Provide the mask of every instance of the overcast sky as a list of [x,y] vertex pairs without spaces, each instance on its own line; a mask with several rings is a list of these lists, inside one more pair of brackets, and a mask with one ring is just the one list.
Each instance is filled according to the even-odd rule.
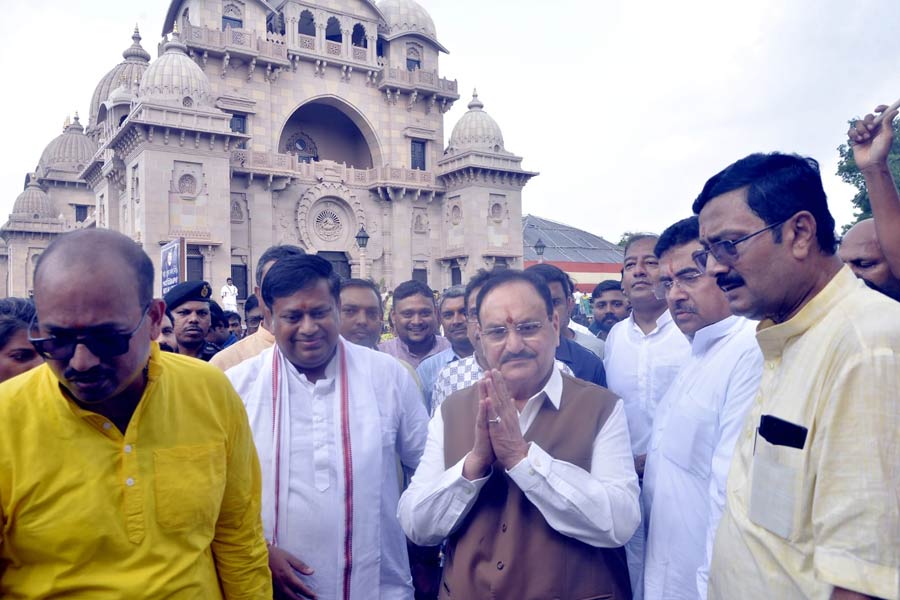
[[[503,130],[507,149],[524,157],[524,168],[542,173],[524,188],[523,212],[582,227],[616,242],[624,231],[658,231],[690,213],[690,205],[708,176],[750,152],[779,150],[803,153],[820,161],[832,210],[839,225],[851,220],[853,190],[836,177],[837,147],[845,138],[847,120],[900,97],[900,3],[896,0],[706,0],[637,2],[593,0],[420,0],[435,20],[439,39],[452,53],[442,58],[441,75],[459,81],[462,98],[446,116],[446,137],[465,110],[473,87]],[[7,215],[46,144],[60,133],[65,117],[79,111],[86,126],[91,95],[99,79],[120,60],[136,22],[140,24],[144,46],[154,57],[169,0],[112,1],[16,0],[6,6],[0,26],[0,69],[6,81],[0,102],[6,133],[0,152],[0,221]]]

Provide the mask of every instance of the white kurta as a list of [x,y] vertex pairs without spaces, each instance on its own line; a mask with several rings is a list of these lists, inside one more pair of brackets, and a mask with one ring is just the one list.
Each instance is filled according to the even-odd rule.
[[642,498],[647,527],[644,572],[644,600],[688,600],[705,599],[709,562],[716,528],[724,508],[726,478],[737,437],[743,426],[745,416],[758,390],[763,360],[755,335],[755,322],[733,316],[698,331],[692,340],[692,355],[661,401],[654,422],[645,471]]
[[[604,365],[606,372],[608,388],[623,399],[631,437],[632,451],[635,456],[646,454],[654,418],[659,402],[690,355],[690,343],[673,321],[670,313],[667,309],[657,320],[655,328],[646,335],[635,322],[633,315],[613,326],[607,338],[604,353]],[[625,547],[631,581],[635,600],[642,600],[643,584],[642,576],[644,553],[644,526],[642,517],[642,525]]]
[[[278,545],[310,565],[316,572],[307,579],[321,600],[342,599],[344,568],[351,561],[350,598],[412,599],[413,593],[405,539],[396,517],[399,488],[397,457],[410,471],[417,467],[427,436],[427,417],[420,392],[408,371],[392,357],[340,340],[346,352],[352,468],[352,552],[349,557],[345,547],[346,521],[348,509],[344,470],[346,449],[342,432],[339,354],[327,365],[325,377],[313,384],[282,358],[281,387],[286,390],[286,402],[282,403],[280,473],[277,521]],[[275,529],[275,455],[273,428],[272,364],[277,345],[226,372],[246,405],[263,472],[263,523],[267,539],[271,540]]]

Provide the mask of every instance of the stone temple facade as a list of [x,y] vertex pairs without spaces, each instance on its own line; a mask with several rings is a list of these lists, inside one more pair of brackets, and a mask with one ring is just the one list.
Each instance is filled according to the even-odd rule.
[[[54,236],[80,226],[112,228],[133,237],[159,265],[160,246],[179,237],[185,239],[188,279],[207,279],[217,288],[232,276],[245,298],[260,254],[271,244],[292,243],[328,258],[344,276],[366,276],[389,287],[416,277],[439,289],[465,280],[478,269],[498,266],[522,267],[521,192],[534,173],[522,170],[522,159],[505,149],[502,132],[475,92],[444,148],[444,114],[460,97],[457,81],[440,76],[441,46],[431,16],[413,0],[282,0],[172,0],[155,61],[142,46],[137,28],[121,62],[101,79],[92,98],[86,129],[77,116],[46,148],[0,233],[0,285],[6,281],[6,295],[27,296],[31,291],[34,262]],[[361,252],[355,238],[363,227],[371,239]]]

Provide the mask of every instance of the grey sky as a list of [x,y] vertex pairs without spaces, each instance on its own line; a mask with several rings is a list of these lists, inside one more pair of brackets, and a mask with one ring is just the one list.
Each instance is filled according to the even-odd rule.
[[[839,225],[851,220],[853,189],[836,178],[837,147],[845,138],[846,120],[900,97],[900,4],[895,0],[757,0],[750,2],[711,0],[627,2],[559,0],[549,3],[526,0],[420,0],[435,20],[439,39],[452,53],[441,60],[441,75],[459,80],[462,97],[446,117],[446,137],[465,110],[473,87],[503,130],[507,149],[525,157],[524,168],[542,173],[525,187],[523,212],[573,224],[615,241],[627,230],[659,230],[690,213],[690,204],[707,178],[732,161],[753,151],[797,151],[820,161],[831,206]],[[155,57],[168,0],[129,2],[18,0],[0,21],[0,70],[8,81],[1,101],[7,139],[0,150],[0,222],[4,219],[47,143],[60,133],[65,117],[79,110],[85,126],[92,90],[103,75],[120,61],[135,22],[140,24],[144,47]]]

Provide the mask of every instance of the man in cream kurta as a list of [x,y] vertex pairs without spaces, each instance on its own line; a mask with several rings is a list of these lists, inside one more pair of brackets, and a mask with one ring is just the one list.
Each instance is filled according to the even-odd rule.
[[[420,392],[408,371],[392,357],[349,343],[337,335],[339,287],[327,262],[315,256],[282,258],[267,274],[262,292],[272,319],[276,345],[226,372],[246,405],[263,473],[263,526],[270,546],[270,563],[277,588],[302,591],[295,578],[321,600],[358,598],[411,599],[413,594],[405,540],[396,517],[399,488],[397,457],[406,469],[414,470],[423,451],[427,430],[427,419]],[[288,563],[278,562],[287,553]]]

